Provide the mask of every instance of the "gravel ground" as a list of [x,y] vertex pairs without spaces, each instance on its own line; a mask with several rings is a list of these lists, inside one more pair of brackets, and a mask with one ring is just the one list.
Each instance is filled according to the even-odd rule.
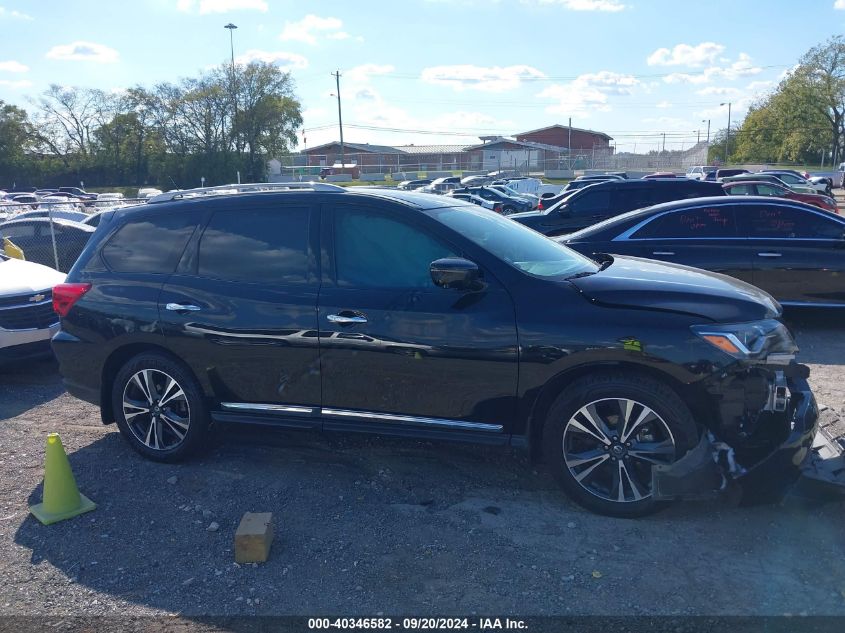
[[[543,470],[535,470],[520,451],[453,444],[273,431],[228,432],[207,456],[184,465],[162,465],[143,460],[130,449],[113,426],[100,425],[97,409],[64,393],[54,364],[43,361],[0,374],[0,614],[76,615],[213,614],[465,614],[469,613],[558,614],[845,614],[845,568],[842,564],[845,502],[794,497],[777,506],[734,507],[725,500],[679,504],[652,518],[620,520],[590,515],[567,500]],[[845,410],[845,386],[841,380],[845,341],[838,315],[809,313],[789,318],[802,346],[802,360],[812,366],[812,382],[829,416]],[[40,501],[44,437],[50,431],[60,431],[81,490],[99,504],[96,511],[47,528],[27,513],[27,504]],[[278,528],[269,563],[257,566],[233,564],[233,534],[244,511],[273,511]]]

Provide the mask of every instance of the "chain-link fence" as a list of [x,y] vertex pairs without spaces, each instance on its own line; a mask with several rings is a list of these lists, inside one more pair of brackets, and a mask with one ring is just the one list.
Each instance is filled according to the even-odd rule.
[[63,272],[70,270],[98,225],[101,212],[108,210],[146,202],[138,199],[113,199],[98,201],[43,201],[31,195],[31,200],[20,202],[0,202],[0,250],[9,256],[45,265]]
[[627,170],[648,173],[655,171],[672,171],[683,172],[690,166],[707,164],[707,143],[702,142],[684,150],[668,150],[643,154],[620,152],[606,145],[597,145],[591,148],[568,149],[510,143],[463,149],[453,148],[449,151],[435,151],[423,146],[405,146],[401,152],[387,146],[373,146],[372,152],[350,151],[321,154],[304,152],[277,157],[269,161],[270,181],[305,180],[333,176],[347,176],[352,180],[379,181],[393,181],[426,177],[431,178],[455,173],[474,174],[506,171],[555,178],[572,178],[573,172],[596,170],[620,171]]

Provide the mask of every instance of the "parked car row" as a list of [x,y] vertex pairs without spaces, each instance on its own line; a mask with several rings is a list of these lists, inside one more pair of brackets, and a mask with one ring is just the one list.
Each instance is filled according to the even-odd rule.
[[537,193],[541,184],[540,179],[524,177],[507,177],[501,178],[489,175],[475,175],[466,177],[456,176],[441,177],[433,180],[423,179],[402,181],[396,189],[454,196],[474,202],[474,198],[479,198],[491,203],[491,208],[505,215],[533,210],[540,206],[541,198]]
[[820,208],[832,213],[838,213],[838,207],[835,199],[828,195],[806,192],[799,192],[794,189],[770,180],[749,178],[736,180],[730,179],[723,183],[723,188],[728,195],[752,195],[780,197],[800,201]]
[[685,176],[691,179],[724,182],[731,180],[746,178],[761,180],[777,178],[778,183],[794,189],[799,192],[824,194],[830,196],[834,185],[833,179],[826,176],[813,176],[808,173],[790,169],[765,169],[753,173],[744,168],[724,168],[700,166],[690,167]]

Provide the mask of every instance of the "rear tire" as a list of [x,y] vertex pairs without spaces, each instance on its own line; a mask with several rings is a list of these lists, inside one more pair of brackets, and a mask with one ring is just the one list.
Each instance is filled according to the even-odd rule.
[[654,501],[651,496],[651,471],[653,464],[671,464],[695,446],[698,440],[698,428],[689,409],[672,388],[656,380],[627,373],[590,375],[576,380],[561,393],[550,408],[543,429],[543,451],[545,461],[564,490],[576,503],[593,512],[604,515],[627,518],[643,516],[665,508],[670,503]]
[[515,211],[514,207],[513,207],[509,205],[505,205],[502,210],[502,215],[507,216],[513,214]]
[[165,462],[178,462],[202,449],[208,437],[209,417],[201,388],[190,370],[181,363],[163,354],[155,353],[143,353],[129,360],[117,373],[112,388],[112,403],[115,420],[122,435],[136,451],[151,460]]

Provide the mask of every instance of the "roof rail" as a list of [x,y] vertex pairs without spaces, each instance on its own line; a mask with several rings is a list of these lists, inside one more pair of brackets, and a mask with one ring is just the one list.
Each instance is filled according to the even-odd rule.
[[248,183],[212,186],[181,190],[175,190],[156,195],[147,200],[148,204],[205,196],[230,195],[241,193],[248,193],[274,191],[307,190],[326,192],[344,192],[346,188],[336,185],[311,181],[309,182],[260,183]]

